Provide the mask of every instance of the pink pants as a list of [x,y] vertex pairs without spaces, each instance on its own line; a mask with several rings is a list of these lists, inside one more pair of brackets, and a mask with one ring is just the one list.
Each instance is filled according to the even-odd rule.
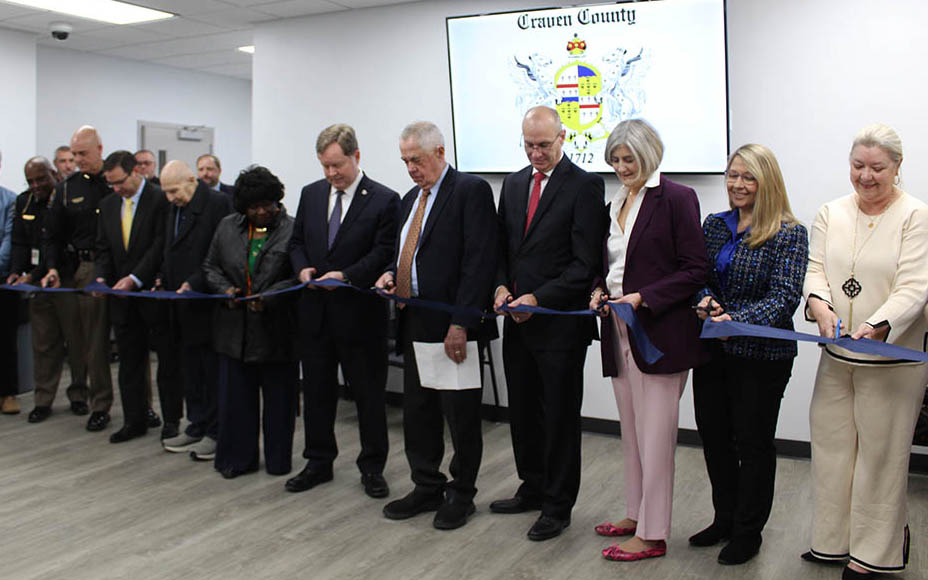
[[618,336],[616,357],[620,366],[619,375],[612,380],[621,423],[626,501],[626,517],[638,522],[636,536],[646,540],[663,540],[669,537],[671,519],[674,473],[674,457],[678,426],[679,403],[689,371],[667,374],[645,374],[640,371],[633,358],[625,324],[613,313],[611,317]]

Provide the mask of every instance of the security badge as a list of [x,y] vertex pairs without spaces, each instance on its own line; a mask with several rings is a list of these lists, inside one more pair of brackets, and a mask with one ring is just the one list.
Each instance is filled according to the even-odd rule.
[[31,248],[31,266],[38,266],[40,262],[40,252],[38,248]]

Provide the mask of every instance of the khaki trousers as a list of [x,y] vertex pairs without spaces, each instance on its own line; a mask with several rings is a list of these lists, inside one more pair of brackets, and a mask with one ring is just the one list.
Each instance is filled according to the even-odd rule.
[[[109,326],[107,303],[106,297],[98,298],[85,294],[78,294],[77,299],[84,348],[80,349],[75,345],[77,352],[83,353],[90,384],[90,406],[92,411],[109,412],[113,401],[113,389],[109,358],[110,347],[109,340]],[[74,274],[73,287],[82,288],[95,279],[94,262],[82,261]]]
[[810,412],[814,498],[812,550],[815,555],[828,559],[849,558],[858,565],[874,572],[897,572],[903,570],[907,561],[908,544],[907,521],[907,489],[909,460],[915,423],[928,376],[928,365],[870,366],[845,364],[822,351],[815,383]]
[[71,384],[67,390],[68,401],[86,402],[88,398],[88,390],[86,384],[86,366],[82,354],[84,342],[80,325],[80,318],[78,310],[78,297],[74,294],[39,294],[30,299],[29,305],[34,363],[35,407],[50,407],[54,401],[58,388],[66,352],[71,374]]

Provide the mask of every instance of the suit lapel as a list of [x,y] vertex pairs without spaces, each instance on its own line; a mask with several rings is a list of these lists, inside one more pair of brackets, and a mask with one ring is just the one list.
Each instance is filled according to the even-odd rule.
[[523,238],[522,234],[524,230],[524,226],[527,215],[527,210],[530,193],[529,184],[531,182],[532,168],[530,166],[517,173],[513,180],[513,192],[510,197],[514,197],[512,205],[514,209],[513,214],[519,222],[513,225],[515,231],[519,232],[520,243]]
[[153,195],[150,190],[149,184],[147,181],[138,199],[138,206],[135,211],[132,221],[129,240],[128,248],[131,249],[138,243],[138,239],[143,222],[146,219],[150,204],[154,202]]
[[[106,198],[112,201],[114,217],[106,226],[110,229],[110,235],[112,240],[118,240],[116,251],[115,253],[121,258],[125,257],[127,253],[127,249],[123,243],[122,232],[122,224],[123,198],[117,194],[112,193]],[[130,232],[130,242],[131,240],[131,230]]]
[[340,226],[332,247],[334,248],[344,236],[346,231],[351,227],[351,225],[363,211],[370,198],[369,192],[366,188],[368,179],[365,175],[359,183],[347,212],[344,217]]
[[641,206],[630,236],[626,253],[626,257],[633,255],[636,246],[647,227],[663,195],[663,177],[660,184],[651,190],[645,191]]
[[312,238],[310,247],[316,246],[322,250],[315,259],[320,259],[325,256],[328,250],[328,208],[330,193],[330,186],[327,181],[323,181],[316,190],[311,191],[308,202],[310,206],[307,213],[307,219],[311,221],[304,230],[310,233]]
[[172,239],[172,246],[180,242],[193,228],[197,220],[198,216],[202,213],[208,198],[208,191],[205,190],[206,186],[202,186],[202,188],[198,185],[193,197],[184,209],[185,213],[185,218],[178,231],[176,236],[174,236],[174,225],[176,218],[176,208],[172,205],[169,213],[171,226],[169,239]]
[[448,170],[443,180],[437,196],[429,213],[421,235],[419,243],[420,247],[426,242],[432,230],[434,230],[435,224],[439,218],[442,211],[449,201],[452,196],[456,179],[456,172],[454,168],[449,165]]

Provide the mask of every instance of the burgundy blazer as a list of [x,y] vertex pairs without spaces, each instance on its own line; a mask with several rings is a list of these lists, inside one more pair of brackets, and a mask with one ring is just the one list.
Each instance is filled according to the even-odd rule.
[[[708,354],[699,337],[700,323],[691,306],[693,297],[707,282],[709,264],[700,219],[699,203],[694,190],[661,176],[659,185],[646,193],[628,243],[623,281],[623,293],[627,295],[636,292],[641,294],[644,303],[637,311],[637,315],[653,344],[665,354],[652,365],[646,363],[630,337],[634,359],[642,372],[649,374],[675,373],[701,365],[708,360]],[[601,326],[601,344],[604,376],[617,376],[620,368],[615,356],[616,337],[611,321],[604,320]],[[608,267],[608,254],[606,250],[609,229],[607,224],[603,255],[603,273],[598,285],[603,286]]]

